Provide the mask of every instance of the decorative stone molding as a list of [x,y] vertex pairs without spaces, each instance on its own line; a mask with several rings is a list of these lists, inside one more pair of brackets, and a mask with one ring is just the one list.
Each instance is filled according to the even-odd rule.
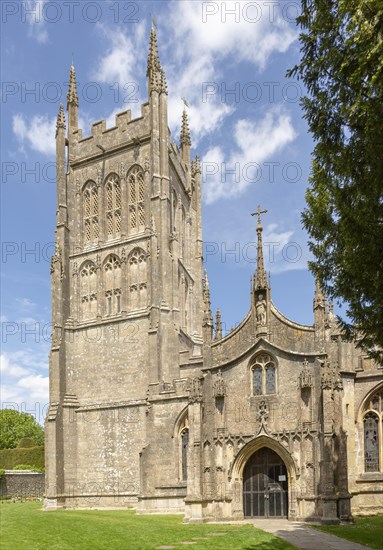
[[262,433],[268,433],[267,426],[267,420],[269,415],[268,412],[268,408],[266,400],[262,400],[259,404],[259,406],[257,414],[257,419],[259,423],[258,436]]
[[197,377],[198,378],[194,378],[190,379],[189,392],[189,403],[191,403],[202,402],[203,398],[202,391],[201,379]]
[[80,405],[78,401],[77,396],[74,394],[65,394],[63,402],[63,407],[69,407],[78,408]]
[[302,389],[309,388],[313,386],[312,380],[312,376],[311,372],[309,368],[309,364],[306,358],[305,358],[303,362],[303,368],[298,378],[298,387]]
[[214,397],[218,398],[222,398],[225,397],[226,393],[226,385],[224,380],[222,374],[221,370],[219,370],[215,378],[215,380],[213,384],[213,393]]
[[341,379],[337,362],[330,362],[327,357],[321,362],[321,384],[322,390],[329,390],[333,393],[334,391],[343,390],[343,384]]
[[49,405],[48,411],[47,418],[48,421],[52,421],[56,420],[57,414],[58,412],[59,402],[57,401],[53,402],[52,401]]
[[50,272],[51,274],[55,273],[57,268],[57,270],[60,275],[60,279],[62,282],[64,274],[62,256],[62,252],[61,247],[57,244],[56,243],[55,254],[51,257]]

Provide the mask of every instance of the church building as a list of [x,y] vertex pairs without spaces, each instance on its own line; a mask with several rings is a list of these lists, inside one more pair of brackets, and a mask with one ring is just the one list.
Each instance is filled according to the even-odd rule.
[[187,112],[183,113],[179,145],[173,139],[168,128],[168,95],[165,73],[159,59],[155,29],[151,30],[147,69],[148,99],[141,107],[141,116],[132,119],[130,110],[117,114],[114,127],[106,128],[105,119],[92,124],[90,137],[83,137],[78,125],[78,99],[74,66],[70,70],[66,117],[61,104],[57,119],[56,140],[57,168],[57,197],[56,250],[51,262],[53,331],[50,358],[50,401],[46,424],[46,509],[69,508],[133,508],[139,513],[182,513],[188,522],[286,517],[292,520],[318,520],[328,524],[352,520],[353,515],[382,512],[383,490],[383,370],[355,346],[343,339],[331,305],[317,284],[313,301],[313,325],[302,325],[286,318],[273,303],[269,277],[265,271],[262,244],[262,212],[259,207],[254,219],[258,246],[257,266],[251,284],[248,313],[240,324],[224,336],[219,309],[213,321],[208,278],[202,267],[201,163],[198,157],[192,158]]

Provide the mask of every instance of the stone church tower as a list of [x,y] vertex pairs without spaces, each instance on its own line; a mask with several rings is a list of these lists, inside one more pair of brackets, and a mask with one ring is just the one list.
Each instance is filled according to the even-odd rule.
[[158,55],[156,35],[152,28],[147,68],[148,100],[141,108],[141,116],[132,120],[130,110],[117,114],[114,127],[108,129],[104,120],[94,123],[87,138],[78,127],[78,100],[75,71],[71,66],[66,119],[62,105],[57,118],[56,140],[57,162],[57,204],[56,251],[51,262],[53,335],[50,359],[50,404],[46,424],[46,508],[134,507],[140,513],[184,512],[186,521],[263,517],[316,518],[328,523],[351,519],[351,513],[370,513],[378,510],[382,495],[383,462],[382,441],[383,394],[382,371],[342,337],[332,310],[318,284],[315,293],[313,326],[300,325],[286,318],[272,303],[270,284],[263,262],[261,209],[257,213],[258,264],[251,285],[249,313],[240,325],[224,336],[219,309],[214,325],[210,302],[210,289],[207,275],[202,269],[201,169],[199,158],[191,159],[191,142],[187,115],[184,110],[179,147],[173,141],[168,128],[167,83]]

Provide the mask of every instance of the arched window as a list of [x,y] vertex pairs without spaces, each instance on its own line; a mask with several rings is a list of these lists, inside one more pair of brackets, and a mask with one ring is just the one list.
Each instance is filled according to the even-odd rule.
[[105,188],[106,198],[106,230],[108,238],[114,238],[118,237],[121,231],[121,188],[119,179],[116,174],[111,174],[107,179]]
[[253,395],[262,395],[263,391],[262,390],[262,382],[263,374],[262,367],[256,366],[252,368],[253,376]]
[[95,242],[99,237],[98,201],[98,189],[96,183],[90,180],[85,186],[83,192],[83,209],[84,231],[84,241],[87,243]]
[[251,365],[252,381],[252,393],[254,396],[261,395],[268,395],[276,393],[276,365],[274,359],[269,355],[264,353],[255,357]]
[[106,315],[113,315],[121,313],[121,263],[119,259],[116,255],[112,254],[106,260],[104,264],[104,277],[105,299],[105,311]]
[[268,363],[265,368],[266,378],[266,394],[274,394],[276,390],[275,377],[275,367],[273,363]]
[[178,438],[179,460],[179,479],[182,481],[187,481],[188,456],[189,438],[189,425],[188,416],[186,412],[181,419],[180,423],[178,425]]
[[173,233],[177,233],[177,212],[178,202],[177,195],[175,191],[173,191],[172,211],[172,216],[173,224],[172,231]]
[[369,398],[366,404],[363,419],[364,458],[365,472],[376,472],[383,471],[383,388],[381,388]]
[[185,427],[181,433],[181,444],[182,448],[181,450],[182,472],[182,480],[185,481],[187,480],[187,456],[188,452],[189,434],[189,429]]
[[129,273],[130,306],[131,309],[139,309],[147,306],[147,275],[146,254],[141,248],[135,248],[128,257]]
[[365,472],[374,472],[379,471],[379,420],[377,415],[373,413],[367,413],[364,417],[364,441],[365,463]]
[[142,231],[145,227],[145,207],[144,203],[145,199],[145,194],[144,173],[141,167],[136,165],[131,168],[127,179],[128,183],[128,192],[129,214],[129,228],[131,232]]
[[80,287],[81,317],[82,320],[87,320],[96,318],[97,314],[97,273],[96,266],[91,262],[86,262],[82,267],[79,272],[80,281],[79,282]]

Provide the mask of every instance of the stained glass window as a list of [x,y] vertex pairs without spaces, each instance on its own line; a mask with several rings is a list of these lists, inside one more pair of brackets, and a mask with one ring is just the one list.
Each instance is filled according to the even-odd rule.
[[379,471],[379,450],[378,421],[378,416],[372,413],[368,413],[364,418],[364,422],[365,466],[365,472],[372,472]]
[[383,460],[383,389],[382,387],[372,394],[366,402],[364,419],[364,427],[363,431],[364,441],[365,471],[368,472],[375,472],[382,471]]
[[253,370],[253,395],[262,395],[262,377],[263,373],[262,371],[262,367],[254,367]]
[[253,389],[253,395],[274,394],[276,393],[276,368],[275,363],[271,356],[265,353],[262,353],[255,358],[252,365]]
[[274,365],[270,364],[269,363],[266,367],[266,394],[274,394],[276,389],[275,386],[275,369]]
[[181,434],[182,456],[182,480],[186,481],[187,479],[187,455],[189,439],[189,431],[188,429],[184,429]]

